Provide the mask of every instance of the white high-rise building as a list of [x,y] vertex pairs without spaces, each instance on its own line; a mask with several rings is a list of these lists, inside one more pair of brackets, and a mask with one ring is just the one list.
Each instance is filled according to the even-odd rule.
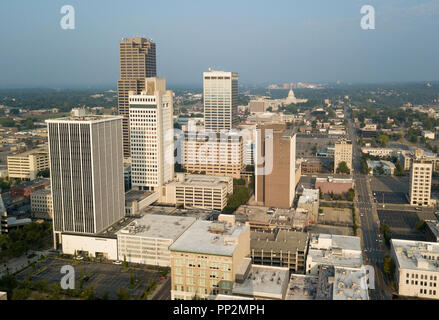
[[173,102],[173,92],[166,89],[166,84],[165,79],[159,78],[146,78],[146,91],[141,92],[141,94],[129,94],[130,137],[131,153],[131,172],[132,186],[141,190],[156,190],[161,186],[171,181],[174,177]]
[[203,86],[205,130],[218,132],[222,130],[230,130],[236,126],[238,122],[237,108],[238,100],[238,74],[233,72],[217,71],[211,70],[208,72],[203,72]]
[[49,150],[53,209],[53,222],[56,242],[60,243],[60,233],[64,232],[84,234],[95,234],[101,232],[122,218],[125,212],[124,182],[123,175],[122,117],[116,116],[98,116],[91,115],[77,117],[73,116],[64,118],[46,120],[48,127]]

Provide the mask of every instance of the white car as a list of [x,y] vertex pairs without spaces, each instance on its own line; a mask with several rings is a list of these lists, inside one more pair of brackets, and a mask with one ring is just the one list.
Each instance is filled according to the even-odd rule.
[[82,256],[78,256],[74,259],[78,260],[82,260],[85,258]]
[[121,265],[122,263],[122,261],[117,260],[112,263],[116,265]]

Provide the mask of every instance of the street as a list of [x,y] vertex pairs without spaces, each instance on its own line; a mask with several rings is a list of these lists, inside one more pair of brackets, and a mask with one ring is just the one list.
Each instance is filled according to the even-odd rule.
[[375,289],[370,289],[370,297],[374,300],[385,300],[393,298],[389,287],[385,284],[382,271],[384,254],[383,249],[384,243],[380,243],[380,238],[379,221],[377,212],[373,202],[373,197],[369,182],[369,177],[361,173],[361,149],[357,142],[357,138],[356,131],[352,124],[352,120],[349,118],[348,129],[348,135],[352,141],[353,149],[353,167],[354,169],[353,176],[355,184],[355,189],[357,197],[357,205],[360,215],[363,244],[363,252],[364,264],[371,265],[375,268]]

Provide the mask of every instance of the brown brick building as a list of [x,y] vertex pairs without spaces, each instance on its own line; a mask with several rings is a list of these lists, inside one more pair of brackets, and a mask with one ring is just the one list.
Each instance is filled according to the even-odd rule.
[[264,157],[264,161],[256,162],[255,171],[256,176],[255,183],[255,199],[258,204],[270,207],[283,208],[290,208],[293,203],[295,194],[296,148],[296,134],[291,130],[286,130],[286,124],[273,124],[269,125],[262,125],[258,126],[258,135],[256,145],[255,162],[260,157]]

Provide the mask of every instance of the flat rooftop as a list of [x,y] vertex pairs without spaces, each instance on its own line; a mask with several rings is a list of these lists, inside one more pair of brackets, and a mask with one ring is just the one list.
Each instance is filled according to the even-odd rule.
[[291,274],[287,292],[286,300],[313,300],[316,298],[316,294],[318,279],[318,277],[313,275],[309,275]]
[[333,294],[333,300],[369,300],[367,280],[366,269],[362,268],[358,269],[354,269],[344,268],[335,267],[334,277]]
[[289,269],[285,268],[268,266],[252,265],[248,275],[242,284],[235,282],[232,291],[233,295],[240,295],[254,297],[261,297],[271,299],[284,299],[289,280]]
[[151,238],[168,239],[175,240],[190,226],[197,220],[192,217],[181,217],[162,215],[148,214],[140,218],[136,219],[120,230],[115,234],[120,235],[134,237]]
[[236,239],[243,233],[250,229],[246,224],[236,223],[234,226],[226,227],[224,234],[211,233],[210,229],[213,223],[209,221],[202,221],[198,220],[190,226],[169,248],[172,251],[187,252],[226,256],[232,256],[237,246],[237,242],[228,240]]
[[37,148],[20,153],[16,153],[8,155],[10,157],[26,157],[30,155],[41,153],[48,153],[48,147],[39,147],[41,148]]
[[219,185],[220,184],[225,184],[229,183],[229,180],[231,183],[232,178],[228,177],[217,176],[195,175],[185,174],[184,176],[184,180],[171,182],[171,184],[190,185],[197,185],[210,187],[214,187]]
[[59,118],[45,120],[47,124],[48,123],[69,122],[99,122],[113,120],[118,119],[122,119],[124,118],[120,116],[110,115],[85,115],[83,116],[71,116]]
[[434,235],[435,237],[439,238],[439,224],[436,220],[435,222],[431,221],[425,221],[428,227]]
[[301,251],[305,251],[307,245],[308,237],[307,233],[294,231],[284,230],[280,230],[276,233],[272,232],[251,231],[251,249],[268,251],[272,250],[275,251],[292,252]]
[[154,193],[154,191],[147,191],[137,190],[131,189],[125,193],[125,202],[128,203],[132,202],[133,201],[140,201],[148,197]]
[[51,194],[51,189],[49,188],[45,189],[40,189],[35,191],[31,193],[31,197],[33,195],[47,195]]
[[299,198],[298,203],[301,204],[310,204],[315,202],[319,200],[319,195],[320,197],[319,190],[320,189],[308,189],[304,188],[303,191],[302,195]]
[[307,259],[309,259],[314,263],[347,267],[352,267],[359,268],[363,263],[361,247],[361,241],[359,237],[323,234],[312,234],[311,236]]
[[439,243],[433,242],[429,242],[405,240],[393,239],[391,241],[393,250],[397,260],[397,264],[400,268],[405,269],[422,270],[439,272],[439,260],[437,260],[439,256]]
[[254,299],[246,297],[239,296],[233,295],[218,294],[215,298],[215,300],[254,300]]
[[26,188],[31,186],[35,187],[36,186],[46,185],[50,185],[50,179],[48,178],[38,178],[31,181],[24,181],[17,185],[12,187],[21,188]]
[[338,248],[351,251],[356,251],[361,252],[361,242],[360,237],[351,236],[347,236],[327,234],[312,234],[310,238],[310,249],[321,249]]

